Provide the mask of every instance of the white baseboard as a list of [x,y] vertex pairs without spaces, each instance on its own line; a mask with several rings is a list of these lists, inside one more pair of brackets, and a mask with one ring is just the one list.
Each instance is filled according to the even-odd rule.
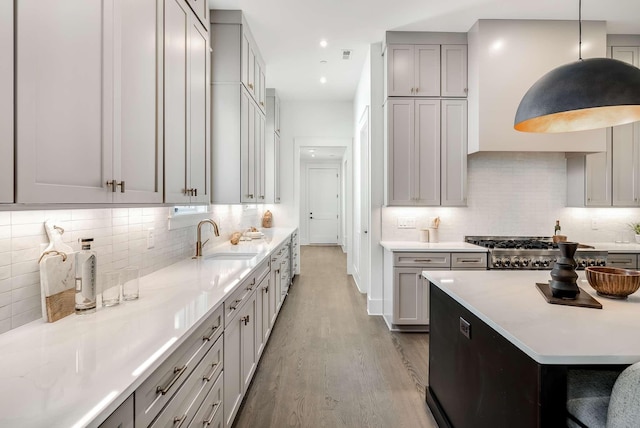
[[369,315],[383,315],[383,300],[381,299],[372,299],[368,298],[367,303],[367,311]]

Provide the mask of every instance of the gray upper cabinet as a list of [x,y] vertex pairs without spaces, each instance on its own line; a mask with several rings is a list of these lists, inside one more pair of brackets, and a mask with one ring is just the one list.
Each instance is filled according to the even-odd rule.
[[[607,129],[606,152],[589,154],[585,156],[573,156],[567,158],[567,206],[605,207],[610,206],[631,207],[640,206],[640,122],[616,126]],[[640,66],[640,47],[611,47],[611,58],[619,59],[635,66]]]
[[14,128],[13,67],[14,62],[13,37],[13,1],[2,1],[0,5],[0,203],[12,203],[14,199],[13,162]]
[[271,203],[281,203],[280,185],[280,101],[275,89],[271,88],[267,88],[266,95],[267,106],[266,113],[265,144],[265,164],[266,202]]
[[386,56],[387,66],[387,96],[466,97],[467,91],[467,45],[411,44],[388,44]]
[[158,100],[162,93],[156,66],[162,61],[158,21],[161,4],[156,0],[138,0],[134,2],[92,0],[73,5],[73,18],[57,12],[71,6],[70,0],[54,0],[43,3],[32,0],[17,2],[17,45],[16,118],[17,127],[16,162],[17,168],[16,201],[20,203],[61,203],[162,202],[162,137],[160,133],[161,113]]
[[468,90],[467,86],[468,76],[467,53],[467,45],[441,45],[441,89],[440,93],[442,97],[466,97]]
[[186,0],[200,22],[204,27],[208,29],[209,23],[209,9],[207,0]]
[[215,10],[211,12],[212,68],[213,90],[212,129],[212,202],[229,204],[238,203],[267,203],[266,164],[267,152],[265,145],[265,132],[266,88],[264,88],[265,68],[256,44],[245,21],[241,11]]
[[183,0],[165,0],[165,19],[164,28],[165,50],[164,71],[165,91],[164,95],[165,155],[168,160],[165,172],[165,201],[171,203],[205,203],[209,201],[209,153],[208,149],[209,111],[209,62],[208,35]]
[[388,171],[387,205],[407,206],[411,205],[432,206],[466,206],[466,125],[467,117],[466,100],[389,99],[385,106],[387,111]]

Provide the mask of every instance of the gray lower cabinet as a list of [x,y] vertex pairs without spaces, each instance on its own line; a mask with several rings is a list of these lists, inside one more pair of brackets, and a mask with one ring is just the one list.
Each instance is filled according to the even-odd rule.
[[628,269],[638,269],[638,255],[629,253],[608,253],[606,266]]
[[430,270],[487,270],[487,253],[433,252],[395,252],[384,250],[384,283],[383,316],[390,329],[404,331],[427,331],[429,323],[429,301],[428,282],[423,280],[421,271]]
[[100,428],[134,428],[134,395],[132,394],[98,427]]
[[[137,427],[159,426],[155,419],[164,420],[168,417],[164,408],[171,406],[176,411],[187,410],[180,405],[187,395],[191,396],[195,377],[199,376],[204,370],[208,373],[215,368],[216,371],[222,370],[221,359],[216,360],[220,355],[223,342],[217,339],[222,335],[224,326],[223,321],[223,306],[220,306],[196,331],[151,374],[135,392],[135,418]],[[211,358],[211,364],[215,363],[220,364],[212,368],[208,362]]]

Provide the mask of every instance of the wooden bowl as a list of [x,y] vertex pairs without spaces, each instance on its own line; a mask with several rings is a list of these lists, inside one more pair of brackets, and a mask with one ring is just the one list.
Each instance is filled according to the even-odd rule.
[[585,270],[587,279],[592,288],[594,288],[599,295],[614,298],[625,299],[629,295],[637,291],[640,287],[640,271],[609,267],[587,267]]

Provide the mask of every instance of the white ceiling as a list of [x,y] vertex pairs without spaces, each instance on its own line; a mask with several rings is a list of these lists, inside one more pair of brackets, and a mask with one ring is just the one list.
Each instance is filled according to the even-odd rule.
[[[267,66],[267,86],[276,88],[281,98],[287,100],[352,100],[359,80],[369,44],[381,41],[385,31],[437,31],[466,32],[479,19],[557,19],[578,20],[578,0],[320,0],[208,0],[212,9],[242,9]],[[640,34],[640,0],[583,0],[583,20],[606,20],[608,34]],[[353,49],[352,60],[342,60],[342,49]],[[328,41],[328,47],[324,49],[319,46],[319,41],[324,38]],[[318,81],[324,75],[328,82],[323,85]],[[326,60],[328,64],[322,65],[320,60]]]

